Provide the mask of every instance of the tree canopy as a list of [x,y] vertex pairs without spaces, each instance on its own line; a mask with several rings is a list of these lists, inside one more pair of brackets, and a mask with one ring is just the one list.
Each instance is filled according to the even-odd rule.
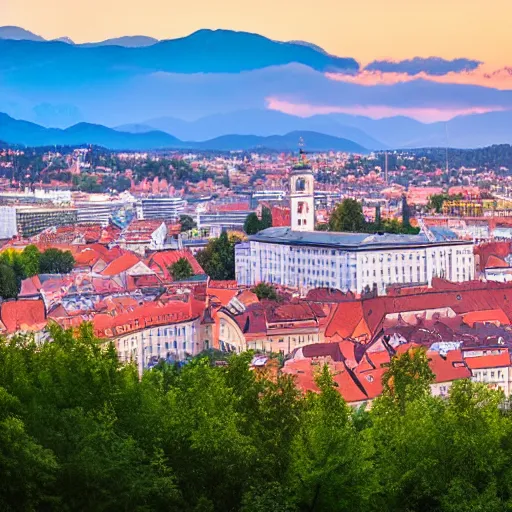
[[261,220],[254,211],[248,215],[245,221],[244,226],[244,230],[246,234],[251,235],[255,234],[262,230],[267,228],[272,227],[272,215],[270,209],[264,206],[262,209]]
[[181,232],[184,232],[189,231],[197,227],[196,223],[192,217],[188,215],[180,215],[179,222],[180,220],[181,228]]
[[42,253],[40,259],[40,273],[47,274],[65,274],[71,272],[74,266],[75,261],[71,251],[63,251],[53,248],[49,248]]
[[276,300],[278,299],[278,295],[276,289],[273,285],[267,283],[261,282],[256,285],[251,291],[256,294],[259,300],[263,299]]
[[434,397],[427,391],[432,380],[425,351],[406,352],[393,359],[384,378],[385,390],[369,410],[348,407],[337,390],[337,376],[319,364],[316,378],[317,392],[300,393],[290,375],[273,375],[251,371],[252,352],[228,356],[226,365],[219,366],[206,357],[197,357],[181,367],[161,364],[139,377],[135,364],[121,364],[112,345],[96,340],[88,323],[73,331],[51,326],[51,343],[38,345],[28,336],[0,340],[0,510],[79,510],[157,512],[239,511],[244,512],[419,511],[438,512],[507,511],[512,505],[512,416],[501,408],[503,393],[465,379],[454,383],[447,398]]
[[410,223],[410,211],[404,196],[402,204],[403,219],[401,223],[398,219],[382,219],[379,206],[376,209],[374,222],[367,222],[364,216],[361,203],[354,199],[348,198],[344,199],[333,211],[329,220],[328,227],[328,231],[339,232],[386,233],[403,234],[415,234],[419,233],[419,228],[412,227]]
[[216,280],[231,280],[235,278],[235,245],[241,241],[237,236],[230,236],[224,231],[220,237],[209,241],[207,247],[203,250],[198,252],[196,259],[209,277]]
[[187,259],[182,257],[177,261],[171,265],[170,264],[169,270],[174,280],[177,281],[187,279],[194,275],[194,273],[191,265]]
[[330,231],[345,232],[360,232],[364,230],[365,222],[361,203],[354,199],[346,198],[339,204],[337,206],[331,215],[329,222],[329,227]]

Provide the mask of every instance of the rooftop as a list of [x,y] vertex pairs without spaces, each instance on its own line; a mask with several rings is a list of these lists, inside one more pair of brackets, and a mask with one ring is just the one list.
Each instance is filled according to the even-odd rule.
[[436,240],[431,243],[425,234],[411,235],[391,234],[387,233],[381,234],[335,232],[325,232],[319,231],[305,232],[293,231],[288,227],[273,227],[264,230],[250,237],[249,240],[270,243],[318,246],[337,248],[343,248],[351,250],[365,250],[396,247],[417,247],[450,244],[469,244],[465,241],[457,240],[455,234],[449,230],[430,228]]

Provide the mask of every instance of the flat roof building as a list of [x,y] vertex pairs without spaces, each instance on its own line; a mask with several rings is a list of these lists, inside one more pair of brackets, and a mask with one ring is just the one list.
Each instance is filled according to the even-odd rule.
[[444,228],[424,228],[422,233],[415,235],[344,233],[314,231],[315,218],[314,209],[314,179],[310,166],[304,161],[292,170],[290,178],[291,227],[273,227],[262,231],[235,247],[236,279],[240,285],[252,286],[262,281],[297,289],[303,293],[315,288],[325,287],[358,294],[374,291],[383,296],[390,285],[431,284],[433,278],[438,277],[457,282],[474,280],[475,268],[472,242],[459,240],[453,232]]

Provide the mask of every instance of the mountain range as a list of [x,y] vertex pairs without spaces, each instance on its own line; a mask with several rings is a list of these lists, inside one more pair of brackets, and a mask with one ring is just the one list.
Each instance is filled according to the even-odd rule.
[[[66,36],[60,37],[52,40],[48,40],[32,32],[17,26],[4,26],[0,28],[0,39],[21,40],[44,42],[52,41],[57,42],[63,42],[72,45],[76,44],[72,39]],[[107,46],[121,46],[130,48],[139,47],[150,46],[159,42],[159,40],[151,37],[143,36],[123,36],[118,38],[111,38],[103,41],[86,43],[79,45],[84,47]]]
[[[49,129],[73,130],[90,125],[114,127],[115,131],[136,134],[140,143],[153,138],[141,135],[160,131],[161,142],[170,143],[164,135],[170,135],[182,141],[199,142],[235,134],[262,137],[282,136],[295,131],[313,132],[348,140],[369,149],[445,146],[467,148],[512,142],[512,90],[456,83],[441,83],[427,79],[421,70],[439,76],[452,70],[474,70],[481,62],[464,58],[448,61],[436,57],[418,58],[397,62],[375,61],[364,68],[353,58],[332,55],[313,43],[302,41],[279,42],[257,34],[224,30],[200,30],[185,37],[162,41],[146,36],[129,36],[79,44],[66,37],[51,41],[19,27],[0,27],[0,110],[13,118],[26,120]],[[447,122],[424,123],[403,115],[376,119],[352,113],[376,110],[388,112],[455,112],[486,112],[480,114],[460,115]],[[405,73],[411,78],[396,83],[369,85],[352,80],[369,71],[380,73]]]
[[[38,36],[27,39],[1,37],[2,30],[0,27],[0,70],[8,71],[14,66],[20,66],[20,57],[23,66],[36,66],[42,62],[55,69],[65,69],[86,76],[91,72],[97,73],[117,66],[134,69],[155,70],[166,72],[191,73],[211,72],[238,73],[249,70],[292,63],[299,63],[323,72],[358,71],[359,63],[353,58],[337,57],[303,43],[273,41],[261,35],[243,32],[203,29],[181,38],[159,41],[149,39],[143,36],[124,37],[96,43],[74,44],[66,44],[59,41],[41,41]],[[13,27],[8,27],[8,34],[12,32]]]
[[5,114],[0,114],[0,141],[11,144],[15,144],[33,147],[63,145],[86,145],[91,144],[115,150],[140,150],[173,149],[208,150],[227,151],[248,150],[260,148],[281,151],[292,151],[296,150],[298,142],[301,137],[308,141],[308,150],[326,151],[330,150],[363,153],[368,152],[365,148],[349,140],[314,132],[304,131],[296,131],[285,134],[265,137],[252,135],[226,135],[209,140],[199,141],[183,141],[165,132],[154,130],[141,133],[129,133],[98,125],[86,123],[80,123],[66,129],[46,128],[36,124],[25,121],[17,120]]
[[184,140],[205,140],[229,134],[257,135],[261,136],[282,135],[295,130],[313,131],[351,140],[369,149],[390,149],[428,147],[474,147],[505,143],[512,143],[512,111],[495,112],[455,117],[448,122],[422,123],[413,119],[401,116],[379,119],[343,114],[330,114],[299,117],[276,111],[255,109],[212,115],[192,121],[187,121],[170,117],[163,117],[146,120],[137,123],[118,126],[117,129],[133,133],[141,133],[153,130],[158,130],[170,133]]

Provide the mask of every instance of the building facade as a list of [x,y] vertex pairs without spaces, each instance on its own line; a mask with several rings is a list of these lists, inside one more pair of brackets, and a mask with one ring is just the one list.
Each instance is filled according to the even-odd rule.
[[236,279],[240,285],[252,286],[260,282],[266,282],[293,288],[305,293],[310,289],[326,287],[359,294],[373,290],[382,296],[390,285],[431,285],[433,278],[438,277],[455,282],[473,281],[475,274],[475,265],[473,251],[473,242],[460,240],[449,230],[442,228],[434,228],[415,235],[315,232],[314,227],[314,180],[310,169],[306,166],[294,168],[291,174],[291,227],[275,227],[264,230],[249,238],[248,242],[237,245],[235,249]]
[[307,291],[314,288],[326,287],[359,294],[376,288],[378,294],[386,294],[386,288],[392,285],[431,284],[434,277],[441,277],[454,282],[462,282],[474,279],[474,265],[473,246],[471,242],[455,240],[438,240],[431,242],[423,235],[372,235],[352,233],[294,232],[287,228],[269,228],[250,238],[248,242],[236,246],[235,260],[236,266],[236,278],[239,284],[251,286],[261,282],[266,282]]
[[89,201],[87,202],[79,202],[75,203],[77,210],[77,215],[78,223],[83,224],[99,224],[103,227],[107,226],[116,213],[124,207],[125,203],[118,201],[104,201],[100,202],[96,201]]
[[50,227],[56,227],[73,225],[77,224],[77,210],[71,207],[67,208],[16,207],[16,222],[17,234],[24,237],[29,237],[37,234]]
[[180,197],[151,197],[141,199],[137,204],[136,208],[137,212],[137,218],[140,220],[160,219],[165,220],[177,220],[184,211],[186,202]]

